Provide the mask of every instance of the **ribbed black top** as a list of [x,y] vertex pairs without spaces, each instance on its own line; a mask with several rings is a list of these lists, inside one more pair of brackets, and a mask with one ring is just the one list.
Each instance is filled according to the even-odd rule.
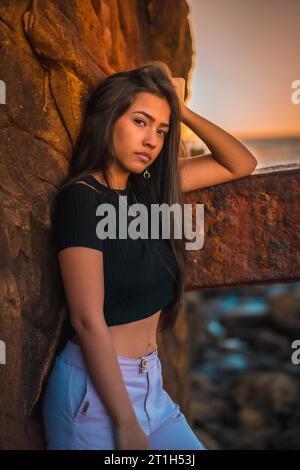
[[[116,239],[109,238],[101,239],[97,236],[96,227],[100,220],[108,214],[101,216],[95,214],[100,204],[109,203],[115,205],[118,220],[119,195],[115,191],[103,185],[92,176],[86,176],[79,178],[93,187],[74,182],[60,191],[56,199],[53,223],[53,239],[55,247],[57,253],[65,248],[73,246],[80,246],[92,248],[103,252],[104,279],[104,314],[108,326],[129,323],[148,317],[167,305],[174,299],[177,280],[178,266],[169,241],[163,240],[158,241],[159,253],[155,252],[147,240],[130,238],[122,239],[118,238],[118,227],[116,227]],[[117,190],[120,195],[127,195],[128,204],[135,203],[132,192],[127,185],[127,189]],[[119,203],[124,205],[123,210],[128,211],[124,199]],[[128,224],[132,220],[132,216],[128,216]],[[70,335],[76,332],[72,328]]]

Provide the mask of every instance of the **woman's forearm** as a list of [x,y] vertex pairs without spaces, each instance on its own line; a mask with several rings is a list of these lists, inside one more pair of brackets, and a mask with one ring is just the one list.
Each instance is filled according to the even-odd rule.
[[194,112],[185,105],[182,110],[182,122],[190,128],[207,146],[211,150],[212,157],[233,173],[237,175],[251,173],[255,168],[257,164],[257,161],[250,151],[237,139],[227,132],[213,123]]
[[137,419],[124,382],[119,364],[118,363],[117,356],[108,327],[103,329],[103,325],[98,323],[86,326],[74,327],[80,342],[80,347],[86,363],[88,371],[98,394],[113,422],[114,426],[137,424]]

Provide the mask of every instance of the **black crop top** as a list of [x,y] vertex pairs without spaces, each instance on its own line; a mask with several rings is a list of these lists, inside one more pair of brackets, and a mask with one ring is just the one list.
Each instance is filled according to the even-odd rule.
[[[124,239],[119,238],[117,229],[116,239],[109,238],[99,239],[96,232],[96,226],[103,216],[96,215],[96,209],[100,204],[109,202],[114,205],[117,211],[119,204],[118,196],[115,191],[102,184],[92,176],[83,176],[76,181],[82,180],[91,185],[94,189],[83,183],[75,182],[63,188],[56,197],[53,224],[53,237],[56,253],[65,248],[75,246],[89,247],[103,252],[104,280],[104,316],[108,326],[129,323],[148,317],[169,304],[174,299],[178,276],[178,266],[169,239],[156,240],[159,246],[159,253],[149,245],[149,241],[141,238],[135,239],[129,237]],[[122,195],[127,195],[127,201],[129,205],[135,202],[130,189],[117,190]],[[120,211],[123,203],[128,214],[124,199],[120,203]],[[128,225],[133,216],[128,215]],[[75,334],[74,330],[71,326],[72,334]]]

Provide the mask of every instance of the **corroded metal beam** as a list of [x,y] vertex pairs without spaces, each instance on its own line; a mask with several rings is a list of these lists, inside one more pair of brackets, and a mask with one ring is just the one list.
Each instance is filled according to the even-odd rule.
[[281,166],[257,170],[249,176],[220,185],[213,186],[185,194],[184,202],[193,204],[193,215],[195,208],[194,204],[204,204],[204,243],[201,249],[187,252],[188,260],[188,274],[186,282],[186,290],[197,290],[227,286],[237,286],[253,284],[266,284],[300,280],[300,165]]

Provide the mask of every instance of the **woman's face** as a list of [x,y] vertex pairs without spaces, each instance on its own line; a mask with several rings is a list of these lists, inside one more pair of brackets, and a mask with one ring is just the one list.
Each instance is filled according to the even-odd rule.
[[[113,130],[113,144],[114,154],[118,164],[124,171],[135,173],[141,173],[155,161],[161,151],[165,141],[170,119],[170,107],[166,99],[151,94],[146,92],[140,92],[136,95],[134,103],[129,108],[115,123]],[[149,154],[150,160],[144,160],[138,156],[138,152],[145,152]],[[144,112],[153,118],[147,117]]]

